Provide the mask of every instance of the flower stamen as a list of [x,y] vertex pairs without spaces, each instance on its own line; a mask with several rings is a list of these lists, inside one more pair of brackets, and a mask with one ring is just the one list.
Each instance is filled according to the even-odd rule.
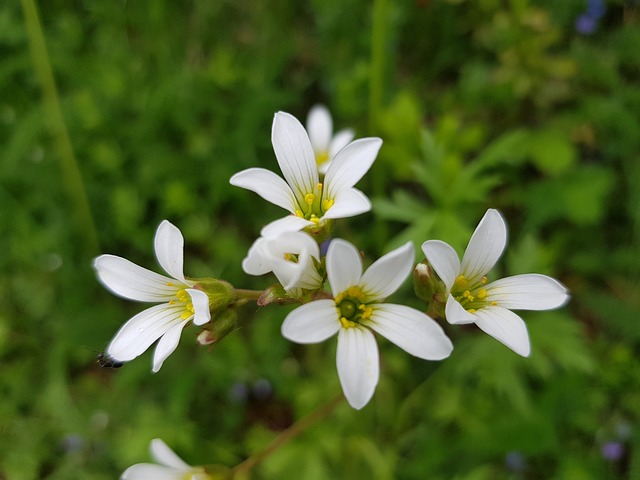
[[313,193],[309,193],[304,196],[304,201],[310,206],[313,204],[316,197],[315,196]]
[[341,323],[344,328],[352,328],[356,326],[357,325],[356,322],[349,320],[344,317],[341,317],[340,320]]
[[459,275],[455,280],[453,286],[452,285],[452,290],[459,290],[465,287],[466,287],[467,283],[468,283],[464,275]]

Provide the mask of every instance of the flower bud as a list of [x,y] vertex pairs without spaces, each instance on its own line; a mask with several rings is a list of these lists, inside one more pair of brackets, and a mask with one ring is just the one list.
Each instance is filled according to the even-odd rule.
[[417,296],[428,303],[428,310],[433,311],[442,317],[444,313],[444,308],[447,298],[445,285],[425,259],[415,267],[413,274],[414,284],[414,290]]
[[279,284],[275,284],[265,289],[261,296],[257,301],[257,306],[264,306],[268,305],[272,303],[282,304],[291,303],[292,301],[291,297],[287,293],[283,287]]
[[197,341],[202,345],[211,345],[217,343],[230,333],[237,328],[237,312],[233,309],[228,309],[211,318],[211,322],[204,327],[197,337]]

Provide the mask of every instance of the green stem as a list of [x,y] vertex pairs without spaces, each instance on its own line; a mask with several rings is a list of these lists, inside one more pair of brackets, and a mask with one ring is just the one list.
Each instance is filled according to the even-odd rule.
[[240,298],[243,299],[254,300],[258,300],[264,292],[265,291],[259,290],[238,289],[234,289],[235,294]]
[[330,414],[341,404],[344,398],[342,393],[331,401],[299,420],[288,428],[280,433],[277,437],[262,450],[251,456],[244,461],[233,468],[231,472],[231,479],[246,474],[282,446],[302,433],[310,427]]
[[63,115],[56,85],[48,55],[44,36],[35,0],[21,0],[34,68],[42,89],[44,108],[48,127],[54,140],[54,147],[61,163],[64,181],[73,205],[78,232],[82,232],[82,236],[85,240],[88,254],[93,255],[99,253],[99,245],[95,227],[80,170],[73,152],[72,145]]

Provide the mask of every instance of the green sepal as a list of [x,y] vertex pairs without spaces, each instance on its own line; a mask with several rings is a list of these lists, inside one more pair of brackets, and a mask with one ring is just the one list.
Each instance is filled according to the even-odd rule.
[[206,325],[198,335],[198,342],[203,345],[209,345],[217,343],[237,328],[237,313],[235,309],[227,309],[212,317],[210,323]]
[[213,318],[218,313],[228,309],[226,308],[237,300],[237,295],[232,285],[226,281],[210,278],[206,278],[202,279],[195,279],[196,283],[193,288],[203,291],[207,294],[209,301],[209,307]]
[[304,227],[304,231],[312,236],[316,242],[320,245],[329,238],[334,226],[335,220],[329,219],[324,221],[318,225],[311,225],[305,228]]
[[428,305],[427,311],[440,317],[444,318],[444,308],[446,304],[447,297],[446,287],[444,283],[425,259],[415,267],[413,272],[414,288],[415,294],[422,300],[426,301]]

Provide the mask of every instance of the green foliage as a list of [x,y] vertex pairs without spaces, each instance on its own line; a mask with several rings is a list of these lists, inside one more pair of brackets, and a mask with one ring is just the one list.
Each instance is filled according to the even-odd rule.
[[[430,363],[410,357],[388,342],[380,342],[382,378],[372,403],[358,413],[344,405],[256,467],[251,478],[492,480],[497,479],[631,479],[640,476],[640,328],[640,90],[638,86],[640,27],[634,2],[610,1],[595,33],[582,36],[574,26],[587,1],[513,0],[387,2],[385,58],[371,59],[372,3],[363,1],[157,2],[39,2],[41,21],[65,120],[102,249],[153,269],[152,238],[159,221],[168,217],[185,234],[185,271],[194,276],[216,276],[242,288],[267,288],[274,279],[244,276],[240,263],[260,228],[283,212],[228,184],[231,174],[254,165],[276,170],[269,129],[274,111],[287,110],[303,120],[311,104],[329,104],[337,128],[354,127],[359,137],[378,134],[385,142],[371,174],[358,186],[375,200],[373,214],[337,224],[336,235],[352,238],[369,255],[412,239],[417,251],[424,240],[440,238],[461,251],[486,208],[500,208],[509,222],[509,248],[498,268],[509,274],[539,272],[554,275],[569,287],[573,301],[560,312],[522,312],[532,337],[532,356],[524,360],[474,327],[444,326],[456,346],[450,360]],[[66,184],[36,70],[20,2],[6,2],[0,8],[0,266],[0,479],[115,479],[127,466],[148,460],[148,441],[160,436],[189,463],[235,465],[270,442],[280,432],[339,393],[334,343],[299,347],[281,338],[280,324],[290,306],[243,306],[237,329],[209,350],[196,344],[197,328],[186,329],[179,347],[158,373],[152,376],[150,352],[119,369],[100,369],[95,358],[119,327],[142,307],[111,296],[96,282],[86,249],[89,225],[76,225],[74,195]],[[621,441],[625,454],[620,461],[604,459],[601,448],[606,441]],[[381,99],[369,98],[374,65],[383,65]],[[420,308],[408,288],[396,296]],[[524,459],[520,468],[506,461],[514,452]]]

